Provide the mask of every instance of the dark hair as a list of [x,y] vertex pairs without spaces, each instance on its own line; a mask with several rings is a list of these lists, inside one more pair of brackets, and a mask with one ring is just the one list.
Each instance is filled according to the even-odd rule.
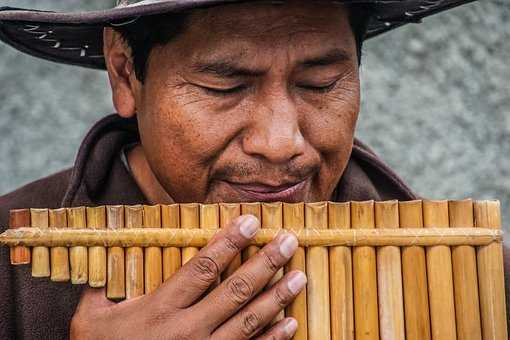
[[[143,83],[146,75],[147,63],[151,51],[154,46],[167,44],[173,39],[184,31],[190,15],[188,11],[180,13],[168,13],[141,17],[132,23],[125,25],[113,27],[121,35],[131,49],[135,73],[138,80]],[[356,41],[357,48],[358,62],[361,63],[362,47],[369,21],[370,11],[369,7],[362,5],[351,5],[349,19]]]

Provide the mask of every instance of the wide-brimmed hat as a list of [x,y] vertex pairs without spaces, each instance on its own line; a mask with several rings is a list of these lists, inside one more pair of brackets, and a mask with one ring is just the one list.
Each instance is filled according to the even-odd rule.
[[[57,62],[99,69],[106,69],[103,54],[103,39],[102,32],[104,27],[112,27],[128,24],[143,16],[182,11],[205,6],[245,1],[250,0],[169,0],[117,0],[117,6],[111,9],[98,11],[72,12],[61,12],[45,11],[7,7],[0,7],[0,39],[21,51],[37,57]],[[337,0],[336,3],[355,4],[370,4],[371,8],[368,29],[365,39],[373,37],[408,23],[420,23],[424,17],[476,0]]]

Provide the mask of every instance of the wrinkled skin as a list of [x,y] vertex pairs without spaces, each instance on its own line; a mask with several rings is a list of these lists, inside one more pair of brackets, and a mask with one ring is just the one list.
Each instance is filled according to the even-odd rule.
[[[359,107],[359,81],[355,39],[351,30],[346,9],[329,3],[321,4],[304,1],[290,1],[283,6],[265,3],[229,5],[194,11],[188,28],[168,44],[155,47],[150,56],[144,83],[136,79],[129,49],[118,34],[109,29],[104,30],[105,54],[115,107],[122,117],[137,117],[142,143],[130,151],[128,158],[134,178],[149,201],[155,203],[245,201],[317,201],[329,199],[349,159]],[[250,237],[242,235],[244,216],[235,222],[152,294],[117,304],[105,300],[103,291],[86,290],[71,323],[71,338],[76,339],[291,339],[298,325],[294,319],[286,318],[268,330],[264,327],[293,300],[306,283],[306,277],[299,271],[288,273],[267,291],[258,294],[280,268],[287,263],[298,246],[294,234],[284,233],[260,251],[218,287],[211,289],[223,269],[249,242]],[[252,217],[252,226],[261,224]]]
[[[127,57],[129,53],[116,34],[108,32],[105,39],[109,47],[109,75],[112,83],[114,102],[119,113],[124,117],[137,116],[143,145],[130,158],[138,183],[148,198],[156,202],[188,202],[263,201],[267,199],[245,192],[267,188],[273,189],[301,183],[291,194],[277,196],[272,200],[295,201],[316,201],[329,199],[347,163],[352,147],[353,135],[359,109],[359,83],[356,45],[345,8],[327,3],[320,6],[307,1],[293,1],[283,6],[264,4],[239,4],[194,11],[189,27],[167,45],[156,47],[150,55],[145,83],[141,84],[136,78]],[[243,68],[241,74],[232,74],[230,67]],[[256,185],[255,189],[243,185]]]

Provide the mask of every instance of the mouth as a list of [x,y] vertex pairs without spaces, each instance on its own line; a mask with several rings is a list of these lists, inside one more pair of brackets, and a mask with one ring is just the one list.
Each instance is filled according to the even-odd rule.
[[239,193],[244,200],[249,201],[272,202],[276,202],[280,201],[285,202],[291,202],[300,201],[304,199],[305,190],[310,182],[311,177],[308,177],[298,182],[288,183],[276,186],[259,183],[238,183],[225,181],[229,186]]

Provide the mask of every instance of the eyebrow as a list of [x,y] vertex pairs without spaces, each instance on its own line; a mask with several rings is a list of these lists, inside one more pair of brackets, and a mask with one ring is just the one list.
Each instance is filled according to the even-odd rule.
[[192,66],[192,68],[195,72],[200,73],[208,74],[225,78],[252,77],[261,76],[267,71],[260,69],[252,69],[238,65],[231,60],[226,59],[222,59],[209,62],[199,62]]
[[306,59],[300,62],[301,65],[307,68],[319,66],[326,66],[350,61],[351,59],[350,55],[346,51],[341,49],[336,48],[331,50],[330,50],[324,54],[319,56]]
[[[267,70],[263,69],[253,69],[239,65],[235,61],[230,58],[208,61],[201,61],[192,65],[192,70],[197,73],[207,74],[224,78],[255,77],[260,76],[265,74]],[[321,55],[305,59],[299,62],[298,64],[307,68],[337,64],[351,60],[350,56],[346,51],[335,48]]]

